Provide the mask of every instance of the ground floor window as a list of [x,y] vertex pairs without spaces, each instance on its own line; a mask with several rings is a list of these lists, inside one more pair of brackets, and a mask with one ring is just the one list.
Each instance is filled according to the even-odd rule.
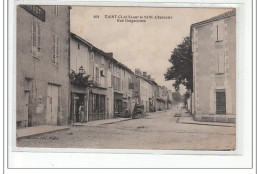
[[123,109],[123,104],[122,100],[118,99],[115,99],[114,104],[114,108],[115,116],[120,116],[120,112],[122,115]]
[[105,110],[106,108],[105,97],[106,99],[105,95],[95,94],[90,94],[89,111],[89,118],[90,122],[92,120],[96,120],[105,119]]

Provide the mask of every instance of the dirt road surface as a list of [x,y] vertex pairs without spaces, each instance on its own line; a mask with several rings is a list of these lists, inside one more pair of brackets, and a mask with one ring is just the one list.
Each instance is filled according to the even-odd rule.
[[88,126],[88,124],[81,126],[73,126],[68,130],[44,134],[27,138],[17,140],[17,147],[37,147],[60,148],[90,148],[121,149],[137,149],[172,150],[234,150],[236,138],[235,127],[215,126],[178,123],[178,117],[174,117],[177,110],[176,108],[168,111],[153,114],[144,118],[130,120],[109,124],[94,126]]

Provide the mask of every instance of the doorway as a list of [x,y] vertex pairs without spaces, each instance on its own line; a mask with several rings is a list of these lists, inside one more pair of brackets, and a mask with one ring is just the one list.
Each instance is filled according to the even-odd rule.
[[216,114],[226,114],[226,95],[225,90],[217,90],[216,93]]
[[76,116],[76,122],[80,122],[81,120],[81,116],[79,110],[80,105],[83,104],[84,107],[86,108],[84,100],[84,94],[76,93],[76,95],[75,99],[76,97],[75,106],[76,112],[75,110]]
[[58,96],[59,90],[59,86],[51,84],[48,84],[47,92],[47,96],[46,115],[46,124],[51,125],[57,125],[58,117],[58,101],[59,97]]
[[30,102],[30,93],[29,91],[25,91],[24,96],[25,105],[23,106],[25,107],[24,110],[25,118],[26,118],[28,119],[27,126],[30,127],[32,126],[32,120],[30,112],[29,114]]

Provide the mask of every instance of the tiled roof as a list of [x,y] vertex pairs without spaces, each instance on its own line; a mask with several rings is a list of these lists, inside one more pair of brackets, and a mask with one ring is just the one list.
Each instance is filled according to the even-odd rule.
[[71,32],[71,36],[76,39],[80,41],[86,45],[86,46],[90,48],[94,51],[104,56],[104,57],[109,59],[120,66],[125,69],[132,74],[134,74],[132,70],[130,69],[125,65],[117,61],[117,60],[107,53],[106,53],[100,49],[99,49],[90,43],[74,33]]
[[236,16],[236,9],[234,9],[232,10],[227,12],[211,18],[197,23],[192,24],[191,27],[195,27],[201,25],[215,21],[226,18],[233,16]]

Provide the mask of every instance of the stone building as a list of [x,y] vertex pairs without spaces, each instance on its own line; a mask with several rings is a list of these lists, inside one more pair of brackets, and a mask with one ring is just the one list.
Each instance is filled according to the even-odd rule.
[[72,114],[71,120],[75,121],[79,121],[79,116],[78,111],[80,104],[84,103],[85,113],[85,117],[84,121],[88,121],[112,118],[115,117],[121,117],[130,116],[133,110],[134,105],[133,102],[131,84],[133,72],[123,64],[114,59],[112,53],[106,53],[80,37],[73,33],[71,33],[71,52],[71,72],[75,72],[77,75],[83,72],[82,77],[88,77],[89,85],[84,87],[78,84],[72,83],[71,94],[71,116]]
[[124,65],[120,63],[122,73],[121,74],[121,83],[123,95],[123,102],[122,106],[123,114],[124,117],[130,117],[132,114],[134,109],[135,101],[133,95],[133,88],[134,88],[132,80],[134,74],[129,68]]
[[147,74],[147,72],[143,72],[139,69],[135,69],[135,72],[133,80],[134,86],[134,91],[136,95],[136,103],[139,104],[143,104],[144,106],[144,111],[147,112],[152,112],[156,111],[156,101],[157,83],[152,79],[150,75]]
[[69,51],[70,15],[70,6],[48,6],[26,5],[21,5],[17,7],[17,38],[16,79],[16,120],[17,128],[34,126],[39,125],[60,125],[67,124],[69,116]]
[[73,33],[71,33],[71,52],[71,72],[75,72],[77,75],[81,73],[83,77],[88,77],[86,86],[82,86],[81,84],[72,84],[71,93],[71,109],[72,121],[78,122],[80,117],[78,113],[79,106],[83,103],[85,111],[84,113],[85,115],[84,121],[88,121],[105,119],[113,117],[111,109],[110,109],[112,105],[110,103],[113,99],[111,88],[111,70],[109,62],[111,58],[104,52],[85,40]]
[[192,109],[192,113],[195,114],[196,118],[206,121],[221,121],[225,122],[235,118],[236,110],[236,11],[233,10],[217,16],[191,25],[191,36],[193,60],[193,80]]

